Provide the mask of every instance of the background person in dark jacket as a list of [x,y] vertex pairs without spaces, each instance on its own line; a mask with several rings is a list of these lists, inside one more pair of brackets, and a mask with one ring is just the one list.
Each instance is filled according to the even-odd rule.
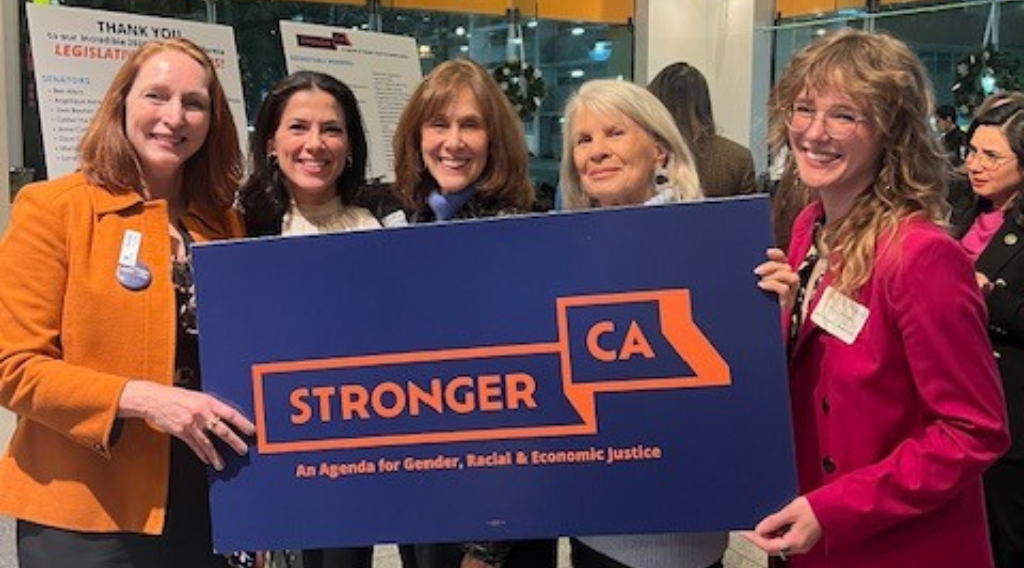
[[955,168],[959,168],[963,164],[965,153],[965,148],[966,138],[964,133],[959,127],[957,123],[957,114],[955,108],[950,105],[941,105],[937,107],[935,115],[936,121],[936,126],[942,134],[942,142],[945,150],[949,157],[951,165]]
[[970,128],[965,163],[975,198],[968,208],[954,213],[954,233],[975,264],[978,284],[985,297],[989,319],[989,335],[998,364],[1007,405],[1012,444],[1010,450],[985,473],[984,481],[989,529],[997,568],[1024,567],[1024,313],[1024,212],[1021,199],[1024,184],[1024,96],[1005,100],[980,113]]

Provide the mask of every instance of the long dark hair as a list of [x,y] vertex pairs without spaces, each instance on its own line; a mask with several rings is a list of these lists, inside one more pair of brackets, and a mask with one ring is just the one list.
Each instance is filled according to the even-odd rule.
[[647,88],[668,108],[688,145],[697,152],[703,140],[717,134],[707,82],[700,70],[684,62],[677,62],[663,69],[651,82]]
[[336,181],[336,192],[342,203],[351,203],[358,190],[365,182],[368,149],[363,122],[355,95],[347,85],[330,75],[311,71],[300,71],[287,76],[274,87],[264,100],[258,112],[249,152],[251,173],[239,192],[239,204],[245,219],[247,231],[251,236],[280,234],[283,216],[287,212],[291,198],[282,173],[276,161],[268,152],[268,144],[278,129],[285,107],[292,96],[300,91],[318,90],[328,93],[336,99],[343,113],[349,141],[351,161]]
[[[997,128],[1004,136],[1011,150],[1016,157],[1018,171],[1024,172],[1024,99],[1018,96],[1011,96],[1002,101],[998,101],[978,114],[968,129],[966,139],[970,145],[977,128],[983,126],[991,126]],[[1012,210],[1014,220],[1020,225],[1024,227],[1024,201],[1018,196]],[[1018,188],[1018,193],[1023,189]]]
[[1008,99],[1007,102],[993,106],[975,118],[968,130],[967,135],[968,143],[972,139],[975,132],[980,126],[992,126],[997,128],[1005,137],[1010,148],[1018,160],[1018,167],[1024,166],[1024,101]]

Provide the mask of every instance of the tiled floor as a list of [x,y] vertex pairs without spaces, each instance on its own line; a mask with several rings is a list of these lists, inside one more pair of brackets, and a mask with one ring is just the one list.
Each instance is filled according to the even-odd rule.
[[[724,562],[725,568],[765,568],[767,563],[765,555],[747,542],[739,534],[733,534],[730,540],[730,546],[726,553]],[[0,517],[0,568],[16,568],[17,564],[13,544],[13,520]],[[400,562],[397,549],[394,545],[383,545],[376,547],[374,561],[374,568],[400,568]],[[568,547],[566,539],[562,539],[560,543],[560,568],[569,568]]]
[[14,522],[11,518],[0,517],[0,568],[16,568],[17,564],[16,556],[14,550]]
[[[731,535],[729,548],[726,553],[724,561],[725,568],[765,568],[767,563],[765,554],[750,544],[739,534],[735,533]],[[374,559],[374,568],[400,568],[400,562],[397,549],[394,545],[384,545],[376,547]],[[561,539],[559,550],[559,568],[570,568],[567,539]]]

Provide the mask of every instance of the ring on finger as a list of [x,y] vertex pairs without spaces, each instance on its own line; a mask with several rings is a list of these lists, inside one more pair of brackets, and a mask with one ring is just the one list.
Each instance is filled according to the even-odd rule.
[[791,551],[790,547],[786,546],[783,546],[779,551],[779,556],[782,561],[786,561]]
[[220,418],[221,417],[217,416],[210,420],[206,427],[206,429],[212,432],[219,426],[220,422]]

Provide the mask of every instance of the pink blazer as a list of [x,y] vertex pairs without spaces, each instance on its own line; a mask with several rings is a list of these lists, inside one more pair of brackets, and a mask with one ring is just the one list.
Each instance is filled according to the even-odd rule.
[[[790,354],[790,387],[800,492],[806,495],[823,529],[823,538],[809,554],[794,558],[793,568],[822,567],[983,568],[992,566],[980,475],[1009,445],[1003,396],[986,330],[986,314],[970,262],[953,238],[933,224],[917,216],[901,223],[893,236],[879,239],[873,273],[853,298],[869,310],[865,326],[850,346],[805,318]],[[814,220],[824,215],[819,202],[806,207],[795,223],[789,258],[795,269],[810,249]],[[811,300],[809,314],[832,279],[827,275]]]

